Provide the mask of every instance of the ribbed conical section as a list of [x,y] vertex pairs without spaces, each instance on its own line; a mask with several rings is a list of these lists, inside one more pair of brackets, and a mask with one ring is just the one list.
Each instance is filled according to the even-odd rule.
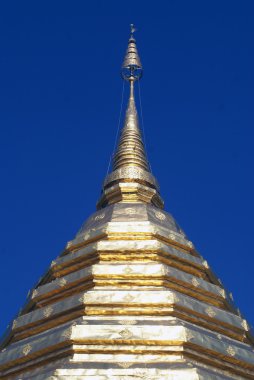
[[113,171],[121,167],[126,166],[136,166],[141,168],[149,172],[149,165],[147,160],[143,142],[139,126],[138,116],[135,104],[134,93],[134,82],[130,80],[130,96],[126,114],[124,126],[122,130],[118,146],[113,162]]
[[139,57],[136,45],[136,42],[134,38],[132,36],[129,40],[129,41],[126,53],[122,67],[123,68],[128,68],[131,66],[135,66],[139,68],[142,68],[141,62]]

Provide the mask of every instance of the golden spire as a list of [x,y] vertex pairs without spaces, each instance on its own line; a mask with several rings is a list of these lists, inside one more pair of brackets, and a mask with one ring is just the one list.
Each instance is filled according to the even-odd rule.
[[119,142],[118,147],[113,160],[113,170],[117,169],[124,166],[136,166],[142,168],[147,171],[149,171],[149,166],[148,164],[139,126],[138,117],[135,103],[134,94],[134,80],[129,78],[130,86],[130,94],[128,106],[126,113],[125,121],[124,125]]
[[131,35],[129,41],[128,46],[122,67],[122,76],[130,85],[130,95],[124,124],[116,153],[113,160],[113,170],[126,166],[136,166],[142,168],[147,171],[149,171],[149,164],[148,164],[139,126],[138,116],[135,103],[134,92],[134,82],[142,77],[142,65],[138,53],[135,40],[133,34],[135,30],[133,24],[131,24]]
[[[135,103],[134,90],[134,85],[136,81],[141,79],[143,71],[141,62],[138,53],[135,39],[133,35],[135,31],[133,24],[131,24],[131,33],[121,71],[123,79],[129,82],[130,88],[130,94],[124,123],[116,151],[113,158],[112,171],[106,178],[104,183],[102,196],[98,204],[98,208],[104,207],[108,204],[126,200],[130,201],[130,193],[133,201],[141,201],[150,202],[159,207],[163,207],[163,202],[159,196],[158,185],[156,180],[151,173],[149,167],[141,132],[139,126],[138,114]],[[118,189],[115,188],[118,183]],[[127,187],[126,183],[130,184]],[[142,197],[140,194],[142,191]]]

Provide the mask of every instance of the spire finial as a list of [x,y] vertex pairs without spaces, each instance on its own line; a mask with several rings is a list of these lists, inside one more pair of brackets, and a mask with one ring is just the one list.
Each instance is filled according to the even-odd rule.
[[135,33],[136,29],[134,26],[134,24],[130,24],[131,34],[130,38],[133,39],[134,38],[133,34]]
[[130,166],[135,166],[149,172],[149,165],[147,159],[144,145],[142,139],[142,135],[139,127],[138,114],[136,109],[134,93],[134,82],[142,76],[142,66],[139,57],[136,45],[136,42],[133,36],[135,29],[133,24],[131,24],[131,36],[129,40],[127,50],[122,67],[122,75],[125,80],[129,81],[130,87],[130,95],[123,129],[122,130],[118,146],[113,159],[113,170],[116,170],[121,167]]
[[134,81],[141,78],[142,76],[143,71],[141,62],[138,53],[136,45],[136,41],[133,35],[136,30],[136,29],[132,23],[130,26],[130,36],[128,46],[122,67],[121,73],[123,78],[124,79],[130,81]]

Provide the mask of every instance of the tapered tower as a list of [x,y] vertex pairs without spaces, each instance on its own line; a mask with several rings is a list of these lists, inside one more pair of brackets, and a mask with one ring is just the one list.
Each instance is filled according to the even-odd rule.
[[126,380],[145,379],[149,380],[198,379],[254,379],[254,351],[253,338],[248,324],[237,312],[228,293],[171,215],[164,210],[158,184],[151,172],[140,129],[134,94],[135,83],[142,77],[142,65],[138,54],[133,26],[122,68],[122,77],[129,83],[130,91],[125,119],[112,165],[112,170],[104,180],[101,196],[97,204],[97,211],[88,218],[72,241],[68,242],[64,251],[52,263],[46,274],[31,291],[26,303],[3,340],[0,356],[0,379],[67,380]]

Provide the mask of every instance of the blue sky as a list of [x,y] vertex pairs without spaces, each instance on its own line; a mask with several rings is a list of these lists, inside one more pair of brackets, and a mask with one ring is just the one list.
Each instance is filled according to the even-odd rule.
[[46,1],[41,2],[29,1],[8,1],[0,3],[0,165],[1,169],[0,224],[1,237],[0,298],[1,303],[0,332],[2,333],[23,304],[27,293],[95,208],[114,143],[119,113],[122,83],[119,74],[120,67],[127,43],[130,23],[137,24],[137,42],[144,69],[141,91],[148,156],[155,176],[159,180],[167,211],[171,212],[229,291],[233,293],[236,304],[250,323],[254,325],[253,300],[253,250],[254,180],[253,176],[254,154],[253,146],[254,132],[254,50],[253,1],[162,1],[152,2],[92,1]]

